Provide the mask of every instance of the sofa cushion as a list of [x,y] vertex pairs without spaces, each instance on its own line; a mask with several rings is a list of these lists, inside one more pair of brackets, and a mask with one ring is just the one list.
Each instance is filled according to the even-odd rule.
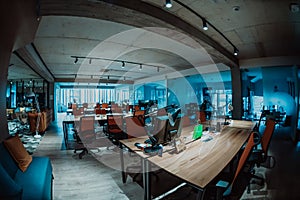
[[23,200],[28,199],[32,200],[37,199],[35,200],[46,199],[51,199],[51,194],[52,172],[52,168],[50,160],[48,157],[33,157],[31,164],[29,166],[25,172],[21,172],[19,169],[14,179],[16,183],[22,187],[23,189],[23,194],[22,198]]
[[14,177],[18,169],[17,163],[14,160],[11,156],[9,152],[7,150],[3,143],[0,143],[0,162],[5,170],[6,170],[10,177]]
[[22,192],[22,188],[18,185],[15,182],[10,176],[1,164],[0,165],[0,178],[1,176],[0,183],[0,199],[21,199]]
[[19,167],[23,172],[26,171],[27,167],[28,167],[32,160],[32,159],[31,155],[29,155],[21,141],[18,135],[15,135],[5,140],[4,143],[5,146],[11,155],[17,163]]

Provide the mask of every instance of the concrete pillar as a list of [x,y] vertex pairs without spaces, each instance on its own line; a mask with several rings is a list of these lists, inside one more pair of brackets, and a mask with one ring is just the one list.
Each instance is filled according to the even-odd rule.
[[37,0],[4,0],[0,2],[0,25],[1,29],[0,34],[0,85],[0,125],[1,129],[0,134],[0,141],[1,141],[9,136],[8,131],[7,125],[6,110],[6,88],[9,62],[12,51],[13,51],[33,41],[38,26],[36,4]]
[[232,116],[233,119],[241,119],[243,114],[242,105],[243,104],[242,99],[242,90],[241,85],[242,85],[240,68],[239,66],[235,66],[231,68],[232,89],[232,103],[233,107]]

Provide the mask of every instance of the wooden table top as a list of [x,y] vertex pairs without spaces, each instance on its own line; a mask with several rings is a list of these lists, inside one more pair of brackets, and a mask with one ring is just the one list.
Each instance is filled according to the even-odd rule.
[[[133,138],[121,141],[122,143],[142,157],[147,159],[152,163],[187,182],[192,184],[198,187],[203,188],[217,176],[226,166],[238,152],[248,138],[255,125],[255,122],[248,121],[232,120],[230,124],[222,129],[221,133],[207,133],[213,138],[209,141],[205,142],[200,139],[196,140],[192,140],[192,136],[194,126],[191,126],[183,128],[180,136],[183,137],[186,144],[186,149],[183,151],[177,154],[171,145],[164,146],[164,152],[161,157],[159,156],[150,156],[137,149],[134,145],[135,142],[143,143],[147,137],[141,138]],[[206,136],[202,136],[203,139]]]
[[80,121],[80,117],[85,116],[95,116],[95,120],[107,120],[107,115],[117,115],[115,116],[121,115],[125,117],[128,117],[133,115],[129,113],[109,113],[107,114],[99,115],[93,114],[89,114],[76,116],[72,115],[66,115],[64,119],[63,118],[63,122],[71,122]]

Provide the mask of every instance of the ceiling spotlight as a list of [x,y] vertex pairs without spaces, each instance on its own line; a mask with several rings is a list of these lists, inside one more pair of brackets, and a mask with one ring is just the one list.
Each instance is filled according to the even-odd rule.
[[110,78],[110,76],[108,76],[107,79],[108,81]]
[[159,67],[157,67],[157,72],[159,72]]
[[172,6],[171,0],[166,0],[165,7],[167,8],[171,8]]
[[124,81],[126,81],[126,77],[124,75]]
[[139,69],[141,72],[142,68],[142,64],[140,64],[140,67]]
[[93,63],[92,62],[92,59],[89,59],[89,64]]
[[239,51],[238,50],[237,48],[234,48],[234,55],[237,56]]
[[78,58],[76,56],[75,59],[74,63],[75,65],[78,61]]
[[125,66],[125,62],[123,60],[122,62],[122,68],[126,67]]
[[203,30],[208,30],[207,21],[204,19],[202,19],[203,23]]

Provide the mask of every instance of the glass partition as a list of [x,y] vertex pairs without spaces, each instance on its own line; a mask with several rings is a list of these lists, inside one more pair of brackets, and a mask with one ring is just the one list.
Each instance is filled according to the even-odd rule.
[[174,100],[174,95],[176,95],[179,104],[185,113],[194,114],[196,110],[203,110],[206,114],[206,118],[209,119],[212,115],[216,117],[219,116],[223,118],[225,116],[231,115],[228,106],[232,101],[232,91],[231,76],[229,67],[227,67],[226,70],[208,73],[198,74],[192,75],[185,77],[174,79],[168,80],[168,88],[175,94],[173,95],[168,96],[168,104],[172,104]]
[[166,85],[165,80],[161,80],[163,81],[159,81],[148,83],[146,83],[142,85],[136,85],[135,88],[134,92],[135,96],[135,105],[137,105],[141,102],[144,101],[148,102],[149,101],[155,101],[155,104],[156,102],[158,108],[161,108],[166,106],[167,104],[167,98]]
[[297,125],[297,103],[298,92],[296,84],[298,79],[297,72],[298,70],[296,66],[278,66],[274,67],[250,68],[242,70],[242,87],[244,116],[242,118],[249,120],[260,120],[263,127],[266,119],[271,118],[276,121],[276,127],[281,133],[285,133],[285,135],[294,139]]

